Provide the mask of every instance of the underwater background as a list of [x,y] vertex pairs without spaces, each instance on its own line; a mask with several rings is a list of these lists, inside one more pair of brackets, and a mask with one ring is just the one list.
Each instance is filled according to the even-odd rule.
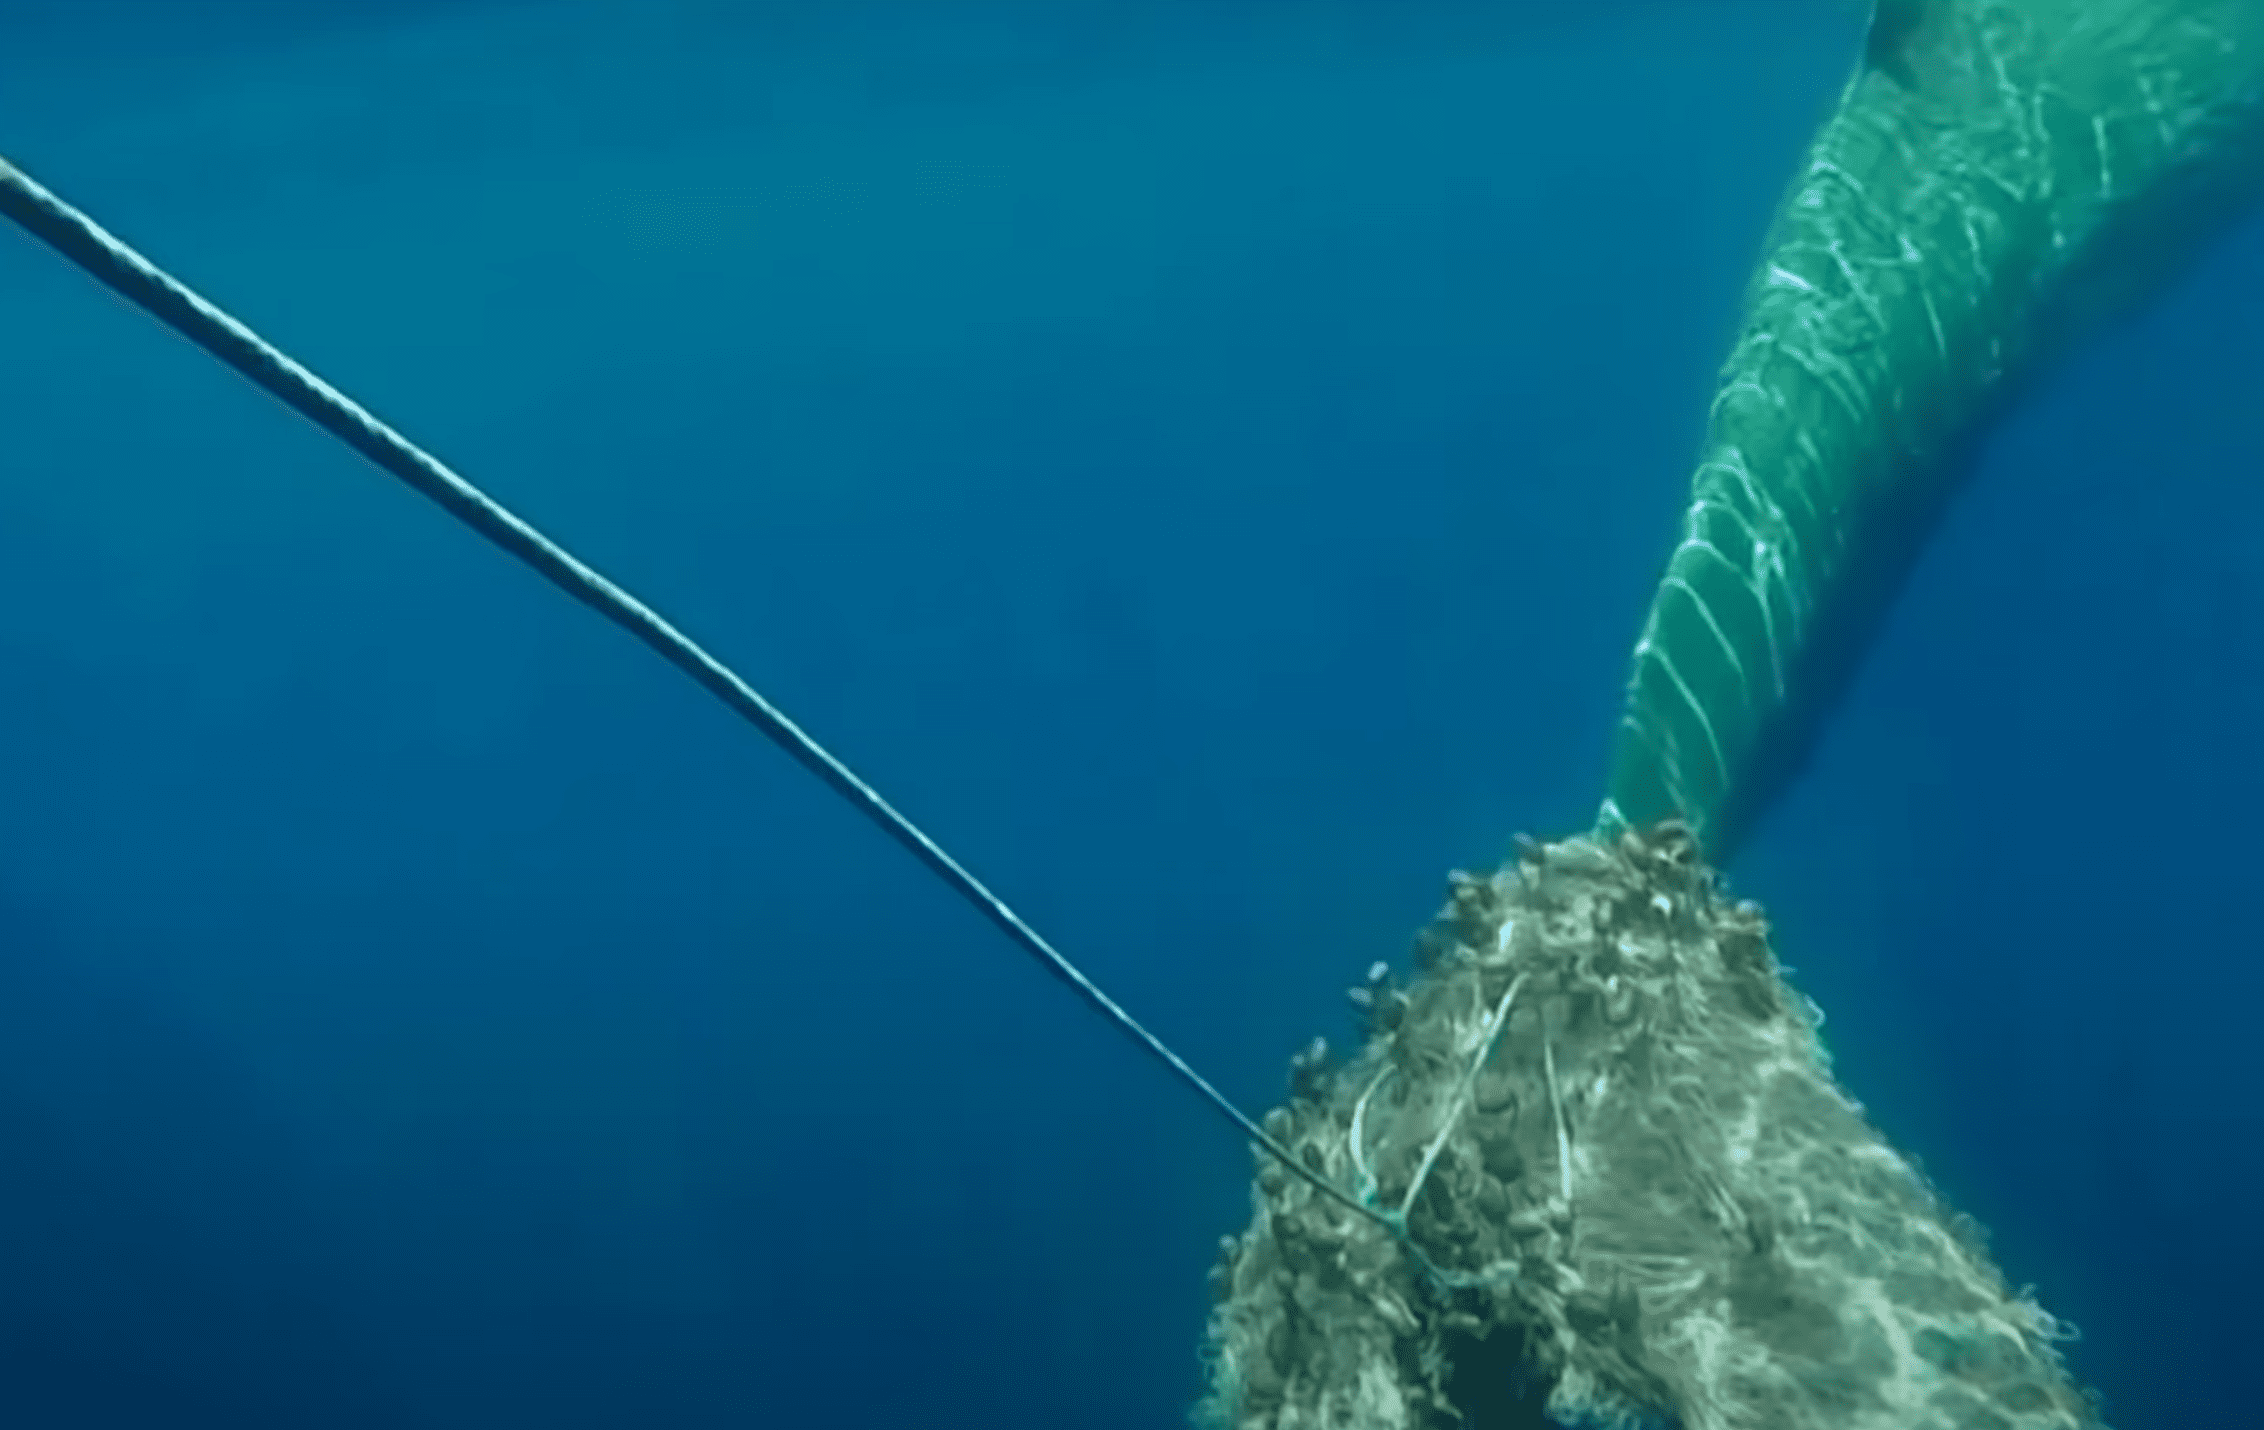
[[[1354,1031],[1342,990],[1406,949],[1456,867],[1491,867],[1517,831],[1561,837],[1593,817],[1629,647],[1679,514],[1710,389],[1768,216],[1855,58],[1863,8],[1829,1],[943,0],[790,4],[0,0],[0,150],[681,622],[880,787],[1249,1110],[1278,1101],[1291,1052]],[[0,249],[0,1427],[1174,1426],[1193,1402],[1214,1243],[1248,1218],[1249,1153],[1202,1108],[809,777],[648,654],[21,235]],[[2068,1356],[2122,1428],[2251,1423],[2264,1262],[2264,768],[2264,216],[2235,231],[2164,299],[2064,364],[1997,435],[1807,776],[1732,871],[1828,1020],[1841,1077],[2081,1340]]]

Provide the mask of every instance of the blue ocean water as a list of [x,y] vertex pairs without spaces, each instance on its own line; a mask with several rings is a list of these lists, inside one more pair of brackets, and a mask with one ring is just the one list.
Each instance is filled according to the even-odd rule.
[[[1853,59],[1859,7],[1789,0],[1530,6],[1455,3],[339,4],[0,0],[0,148],[703,637],[915,815],[1246,1107],[1275,1101],[1292,1050],[1352,1031],[1341,991],[1429,917],[1449,868],[1490,866],[1515,832],[1571,833],[1593,814],[1628,646],[1674,525],[1708,393],[1767,214]],[[1212,1245],[1247,1217],[1248,1154],[1208,1114],[811,780],[668,669],[19,235],[0,242],[0,1278],[0,1426],[1176,1425],[1193,1399]],[[2254,736],[2264,725],[2264,223],[2249,223],[2160,303],[2066,365],[2000,433],[1809,775],[1734,871],[1823,1007],[1843,1078],[2082,1339],[2069,1354],[2123,1428],[2249,1421],[2264,1142]]]

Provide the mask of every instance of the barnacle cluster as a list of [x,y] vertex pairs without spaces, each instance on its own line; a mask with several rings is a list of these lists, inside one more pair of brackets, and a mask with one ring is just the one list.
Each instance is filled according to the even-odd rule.
[[1274,1430],[1546,1424],[1804,1430],[2068,1430],[2097,1423],[2095,1408],[2063,1372],[2052,1318],[2003,1284],[1971,1223],[1953,1214],[1833,1081],[1810,1004],[1787,986],[1757,907],[1726,898],[1686,830],[1675,826],[1520,848],[1518,859],[1488,879],[1457,875],[1445,911],[1417,943],[1418,974],[1404,988],[1376,969],[1352,996],[1367,1018],[1365,1047],[1336,1067],[1316,1048],[1299,1057],[1292,1098],[1266,1124],[1302,1160],[1382,1215],[1362,1218],[1270,1161],[1260,1161],[1250,1229],[1222,1243],[1208,1350],[1214,1385],[1198,1416],[1213,1426]]

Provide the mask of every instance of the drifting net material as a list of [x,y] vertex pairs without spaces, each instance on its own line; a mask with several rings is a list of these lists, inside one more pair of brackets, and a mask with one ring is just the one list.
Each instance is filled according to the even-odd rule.
[[1811,1005],[1784,981],[1758,908],[1726,899],[1680,825],[1643,833],[1534,846],[1490,879],[1458,877],[1449,906],[1419,945],[1425,970],[1405,989],[1377,978],[1354,995],[1369,1010],[1367,1046],[1339,1069],[1300,1058],[1293,1101],[1269,1115],[1269,1129],[1312,1167],[1405,1219],[1402,1238],[1344,1210],[1268,1161],[1259,1166],[1252,1226],[1223,1244],[1209,1341],[1215,1386],[1199,1418],[1239,1430],[1541,1425],[1543,1412],[1566,1424],[1846,1430],[2073,1430],[2097,1419],[2060,1364],[2057,1323],[1999,1277],[1972,1222],[1955,1215],[1834,1082]]

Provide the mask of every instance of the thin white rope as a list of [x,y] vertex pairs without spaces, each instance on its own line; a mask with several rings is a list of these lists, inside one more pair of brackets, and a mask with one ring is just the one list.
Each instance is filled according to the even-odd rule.
[[1490,1056],[1501,1031],[1506,1025],[1515,997],[1527,976],[1520,972],[1509,984],[1490,1018],[1481,1025],[1470,1060],[1454,1090],[1448,1109],[1425,1152],[1396,1213],[1398,1226],[1405,1227],[1422,1187],[1468,1104],[1476,1080]]
[[569,595],[618,625],[729,706],[877,825],[1086,1002],[1157,1059],[1239,1130],[1318,1191],[1360,1215],[1390,1226],[1387,1219],[1309,1168],[1098,987],[965,867],[734,672],[651,609],[238,321],[182,284],[1,157],[0,211],[78,266],[422,494]]
[[1572,1155],[1569,1137],[1554,1067],[1552,1045],[1544,1025],[1543,1032],[1544,1068],[1554,1119],[1561,1195],[1566,1209],[1570,1210],[1572,1194]]

